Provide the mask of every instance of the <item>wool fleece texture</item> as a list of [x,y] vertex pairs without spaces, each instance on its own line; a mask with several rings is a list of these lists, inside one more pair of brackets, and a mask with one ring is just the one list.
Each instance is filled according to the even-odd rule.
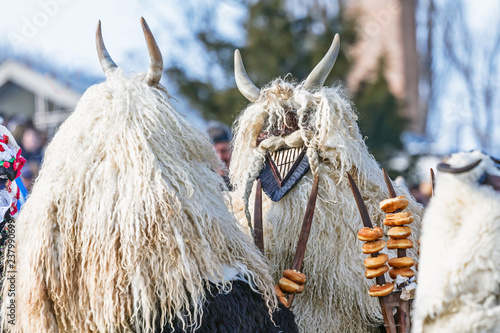
[[[281,148],[284,143],[292,146],[302,144],[306,147],[311,169],[291,191],[277,203],[264,196],[264,238],[266,253],[271,265],[274,281],[278,281],[284,270],[291,267],[314,176],[319,174],[319,189],[315,212],[304,261],[303,272],[308,276],[303,293],[296,295],[292,308],[301,332],[351,332],[356,333],[369,331],[382,324],[382,317],[378,299],[368,296],[368,290],[375,282],[365,278],[364,255],[361,250],[362,242],[357,239],[357,233],[363,226],[357,207],[345,174],[349,172],[358,185],[374,225],[387,229],[383,224],[385,214],[379,207],[379,203],[389,197],[380,166],[369,152],[358,127],[356,111],[339,86],[304,89],[304,82],[295,83],[277,79],[261,89],[259,98],[242,112],[234,126],[233,153],[230,168],[230,175],[234,187],[233,204],[242,224],[247,225],[251,215],[255,193],[255,182],[265,163],[265,154]],[[416,253],[421,217],[423,209],[409,194],[407,190],[395,185],[397,194],[406,196],[410,202],[408,209],[414,214],[415,220],[412,225],[413,233],[410,238],[416,246],[407,252],[413,258],[417,258]],[[257,147],[257,139],[262,132],[275,133],[285,128],[291,128],[290,118],[294,118],[299,129],[292,134],[272,136],[263,141]]]
[[455,154],[446,162],[455,168],[466,166],[480,159],[480,164],[470,171],[458,174],[439,172],[436,177],[435,191],[424,217],[422,231],[418,283],[412,316],[413,332],[500,332],[500,195],[491,186],[479,184],[481,179],[485,173],[500,177],[500,172],[489,156],[478,151]]
[[[220,163],[208,139],[174,110],[165,89],[159,85],[149,86],[144,72],[126,78],[118,67],[106,71],[107,80],[88,89],[81,99],[74,113],[64,122],[46,150],[44,161],[30,197],[19,216],[16,233],[16,312],[15,325],[8,324],[7,307],[11,300],[4,287],[3,326],[13,332],[150,332],[164,328],[165,333],[176,327],[187,332],[203,327],[206,314],[214,311],[206,304],[219,294],[237,293],[244,286],[246,295],[252,291],[254,304],[260,302],[259,313],[265,316],[256,327],[270,327],[271,313],[278,307],[266,261],[225,206],[223,181],[216,171]],[[238,320],[239,309],[234,309],[232,320]]]

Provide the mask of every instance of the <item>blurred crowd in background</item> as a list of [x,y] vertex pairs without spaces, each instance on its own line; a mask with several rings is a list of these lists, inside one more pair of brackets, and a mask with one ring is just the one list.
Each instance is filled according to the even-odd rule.
[[45,132],[38,130],[30,120],[23,119],[22,117],[6,117],[0,114],[0,124],[8,128],[14,137],[17,143],[22,148],[22,156],[26,159],[26,163],[22,170],[20,178],[25,189],[29,192],[38,173],[43,159],[43,149],[46,143],[47,137]]
[[[10,118],[0,115],[0,123],[11,131],[14,137],[22,150],[22,155],[27,161],[21,173],[21,180],[28,193],[31,189],[33,183],[40,169],[43,158],[43,150],[47,142],[47,133],[36,128],[31,121],[23,119],[15,116]],[[228,172],[230,164],[231,154],[231,141],[232,137],[231,128],[227,125],[221,122],[215,121],[210,121],[207,125],[206,133],[213,145],[215,151],[222,163],[219,173],[231,191],[231,186]],[[427,205],[432,192],[430,176],[428,180],[423,179],[420,183],[411,184],[410,191],[415,198],[422,204]],[[408,185],[405,179],[395,179],[403,184]]]
[[[231,125],[248,103],[235,87],[233,69],[233,50],[240,49],[249,77],[260,88],[278,76],[288,80],[303,80],[323,56],[336,32],[341,35],[341,49],[335,67],[325,83],[342,87],[357,110],[360,130],[371,153],[392,178],[400,177],[418,201],[426,204],[431,194],[429,169],[451,152],[479,149],[493,155],[500,154],[497,135],[500,119],[495,112],[500,106],[498,78],[500,74],[500,27],[500,2],[493,0],[334,0],[303,1],[299,0],[216,0],[156,1],[123,0],[120,13],[111,10],[116,4],[94,6],[91,2],[69,2],[59,6],[51,18],[35,0],[30,0],[32,10],[12,8],[3,28],[0,20],[0,109],[2,122],[14,135],[28,161],[21,175],[28,191],[39,170],[45,144],[55,133],[60,124],[72,111],[82,93],[91,85],[104,80],[96,57],[93,37],[97,16],[102,19],[104,35],[110,50],[123,68],[143,68],[147,61],[138,19],[142,15],[147,19],[164,55],[165,72],[161,82],[178,102],[175,107],[209,136],[221,161],[220,174],[230,189],[228,174],[231,152]],[[68,19],[75,23],[69,35],[65,29]],[[36,17],[48,16],[47,23],[37,25]]]

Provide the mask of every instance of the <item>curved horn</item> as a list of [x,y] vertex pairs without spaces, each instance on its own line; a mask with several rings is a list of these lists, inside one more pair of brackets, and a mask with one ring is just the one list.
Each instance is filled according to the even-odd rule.
[[96,34],[96,46],[99,60],[102,68],[105,74],[106,74],[106,72],[112,68],[116,68],[117,66],[111,58],[105,47],[104,42],[102,37],[101,26],[101,21],[99,20],[98,22]]
[[161,53],[153,35],[146,22],[142,16],[141,19],[141,23],[146,40],[149,53],[150,57],[150,66],[148,70],[147,77],[147,81],[148,85],[152,86],[158,84],[161,78],[163,71],[163,62]]
[[463,173],[471,170],[481,163],[481,159],[478,160],[470,164],[463,167],[458,168],[454,168],[449,165],[450,164],[444,163],[440,163],[437,165],[437,169],[442,172],[450,173],[455,174]]
[[495,162],[493,163],[500,164],[500,159],[498,158],[496,158],[490,155],[490,158]]
[[237,48],[234,55],[234,63],[235,79],[238,89],[244,97],[246,97],[249,101],[253,102],[257,101],[260,95],[260,89],[255,86],[249,78],[245,70],[242,59],[240,53]]
[[303,87],[306,89],[310,89],[314,87],[322,87],[327,77],[331,71],[334,65],[338,55],[340,47],[340,38],[338,34],[336,34],[330,48],[326,54],[320,62],[319,62],[306,79]]
[[432,196],[434,195],[435,187],[436,182],[434,170],[431,168],[430,168],[431,184],[432,188],[431,195]]

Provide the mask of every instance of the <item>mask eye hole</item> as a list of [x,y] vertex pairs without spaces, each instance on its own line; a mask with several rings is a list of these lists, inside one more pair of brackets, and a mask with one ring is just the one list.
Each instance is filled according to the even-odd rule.
[[487,179],[487,175],[485,172],[479,179],[479,181],[478,179],[479,184],[485,184]]

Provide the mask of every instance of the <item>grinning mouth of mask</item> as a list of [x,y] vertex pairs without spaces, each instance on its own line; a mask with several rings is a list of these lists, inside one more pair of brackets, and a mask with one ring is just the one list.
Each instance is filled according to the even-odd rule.
[[304,127],[299,125],[296,113],[289,109],[285,114],[285,119],[283,124],[275,124],[269,128],[261,131],[257,139],[257,144],[260,149],[265,151],[266,157],[265,164],[258,177],[261,181],[264,192],[270,197],[272,201],[279,201],[293,188],[310,169],[309,162],[306,153],[306,146],[303,136],[308,136],[311,131],[303,130]]

